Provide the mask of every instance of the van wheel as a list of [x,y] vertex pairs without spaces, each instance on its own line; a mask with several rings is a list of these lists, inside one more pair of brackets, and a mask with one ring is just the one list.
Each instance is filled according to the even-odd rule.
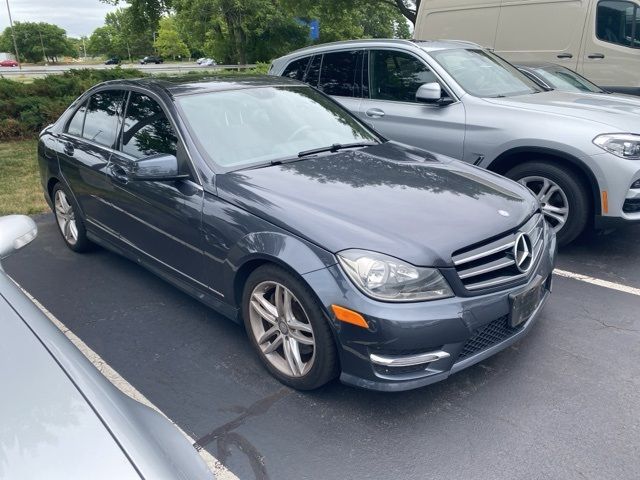
[[506,173],[507,177],[525,186],[534,193],[540,202],[546,220],[556,233],[559,246],[567,245],[585,230],[588,222],[590,208],[588,194],[584,185],[568,170],[548,162],[537,161],[520,164]]

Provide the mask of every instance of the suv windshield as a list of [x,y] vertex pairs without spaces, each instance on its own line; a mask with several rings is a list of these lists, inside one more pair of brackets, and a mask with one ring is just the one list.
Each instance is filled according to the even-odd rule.
[[376,142],[381,140],[335,103],[320,93],[306,86],[294,87],[259,87],[182,96],[176,99],[185,119],[200,145],[202,151],[217,165],[226,169],[235,169],[254,165],[267,164],[276,160],[297,157],[299,153],[339,144],[343,145]]
[[430,52],[430,54],[454,79],[466,92],[474,96],[488,98],[495,98],[537,93],[544,90],[511,65],[497,56],[487,51],[479,49],[453,49]]

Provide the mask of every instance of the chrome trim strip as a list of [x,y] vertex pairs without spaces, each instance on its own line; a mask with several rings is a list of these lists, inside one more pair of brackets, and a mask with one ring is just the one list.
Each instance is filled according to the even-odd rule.
[[402,356],[397,356],[393,357],[374,354],[370,354],[370,361],[375,364],[390,367],[401,367],[412,366],[430,363],[450,357],[450,354],[444,351],[435,351],[416,355]]
[[525,273],[516,275],[507,277],[508,278],[501,278],[494,280],[492,280],[475,284],[467,285],[464,287],[468,290],[476,290],[486,288],[503,284],[511,282],[524,278],[529,274]]
[[515,264],[515,260],[509,258],[508,260],[499,264],[491,266],[478,270],[471,270],[467,272],[463,271],[459,273],[459,278],[464,279],[480,275],[501,269],[509,266]]
[[122,235],[112,232],[111,230],[95,221],[90,219],[85,219],[85,221],[111,235],[114,236],[139,252],[188,279],[193,282],[218,295],[224,299],[224,294],[190,276],[146,252]]
[[503,250],[506,250],[514,246],[515,242],[511,241],[505,244],[487,251],[482,252],[468,257],[464,257],[461,259],[454,261],[454,265],[456,266],[476,260],[493,254]]

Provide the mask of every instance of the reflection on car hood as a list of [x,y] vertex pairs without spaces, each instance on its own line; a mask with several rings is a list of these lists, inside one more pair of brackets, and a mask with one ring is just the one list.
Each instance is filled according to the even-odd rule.
[[620,96],[612,94],[565,92],[555,90],[549,92],[511,97],[485,99],[489,102],[496,104],[579,118],[608,125],[616,128],[621,132],[635,132],[640,131],[640,97]]
[[[0,294],[1,332],[0,339],[0,380],[2,387],[0,398],[0,477],[9,479],[46,478],[139,479],[140,477],[94,411],[58,364],[23,321]],[[0,274],[0,293],[9,282],[4,276]]]
[[221,197],[334,253],[347,248],[361,248],[385,253],[423,266],[451,266],[451,255],[454,251],[513,229],[525,221],[537,207],[537,202],[525,188],[507,179],[445,157],[436,157],[421,150],[406,148],[390,142],[382,145],[315,157],[288,164],[235,172],[218,176],[218,193]]

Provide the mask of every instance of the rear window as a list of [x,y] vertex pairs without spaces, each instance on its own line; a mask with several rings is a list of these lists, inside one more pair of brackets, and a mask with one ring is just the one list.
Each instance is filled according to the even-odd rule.
[[86,101],[75,113],[68,125],[67,129],[67,133],[80,137],[82,134],[86,110]]
[[84,127],[82,133],[82,137],[90,141],[109,147],[114,146],[120,122],[120,118],[124,101],[124,91],[111,90],[96,93],[90,97],[84,123]]
[[283,76],[301,81],[302,81],[307,68],[312,57],[304,57],[306,58],[299,59],[292,62],[286,67],[282,75]]
[[322,55],[315,55],[312,60],[308,70],[303,80],[305,82],[312,86],[317,87],[319,78],[321,64],[322,62]]

